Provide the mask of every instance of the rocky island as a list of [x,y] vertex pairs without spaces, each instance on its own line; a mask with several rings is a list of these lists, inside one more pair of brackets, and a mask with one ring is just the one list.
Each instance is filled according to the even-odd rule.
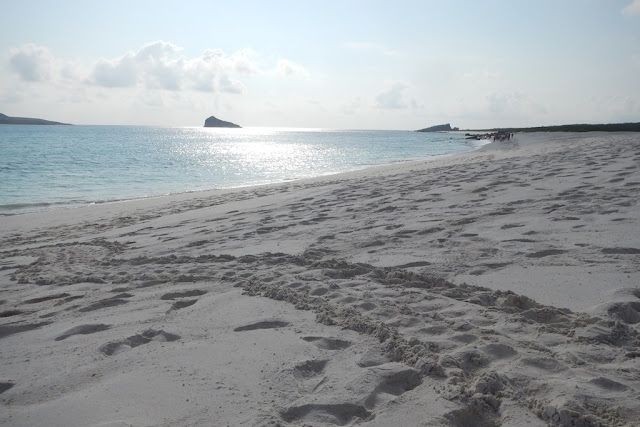
[[213,116],[208,117],[205,121],[204,127],[212,127],[233,128],[240,128],[242,127],[238,125],[233,123],[221,120]]
[[460,129],[456,127],[452,128],[449,123],[446,124],[438,125],[418,130],[416,131],[419,132],[437,132],[456,131]]
[[36,118],[16,117],[11,117],[0,113],[0,125],[5,124],[10,124],[33,125],[69,125],[71,124],[52,121],[45,120]]

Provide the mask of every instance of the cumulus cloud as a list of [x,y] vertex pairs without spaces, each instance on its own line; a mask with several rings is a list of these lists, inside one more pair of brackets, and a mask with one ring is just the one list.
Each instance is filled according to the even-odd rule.
[[249,75],[261,73],[258,67],[250,58],[250,51],[244,50],[229,56],[219,49],[208,49],[199,57],[188,60],[183,63],[185,84],[190,88],[198,91],[209,92],[213,92],[218,91],[230,93],[242,93],[246,90],[244,84],[238,80],[231,77],[233,75]]
[[[247,93],[251,75],[263,75],[259,80],[277,80],[280,85],[290,83],[281,81],[275,71],[277,65],[284,76],[305,76],[306,70],[294,62],[284,59],[262,63],[258,62],[260,55],[250,49],[228,52],[213,48],[204,50],[199,54],[187,54],[178,45],[165,41],[155,41],[130,50],[124,50],[113,56],[97,56],[92,60],[83,62],[53,55],[46,47],[35,45],[24,45],[5,52],[5,78],[0,80],[0,104],[25,105],[23,109],[37,111],[26,105],[37,101],[39,108],[65,109],[67,113],[73,110],[75,119],[65,119],[65,121],[99,123],[112,122],[145,124],[158,122],[171,123],[189,122],[190,114],[212,109],[212,102],[216,110],[230,110],[231,98],[240,103],[238,95]],[[251,99],[251,105],[255,105],[255,99]]]
[[222,92],[240,94],[244,93],[246,88],[244,84],[238,80],[233,80],[226,75],[220,76],[219,85]]
[[142,62],[147,61],[155,62],[160,61],[166,61],[168,57],[172,54],[179,52],[181,48],[169,42],[161,41],[162,40],[149,43],[141,48],[135,55],[137,60]]
[[178,55],[181,49],[172,43],[161,41],[155,41],[144,46],[136,52],[129,52],[116,59],[100,59],[93,65],[88,82],[96,85],[110,88],[142,86],[148,89],[159,89],[171,91],[186,89],[207,92],[243,93],[245,89],[244,84],[231,76],[256,74],[260,72],[256,64],[251,60],[249,50],[244,50],[230,56],[220,49],[207,49],[198,57],[189,58]]
[[132,87],[136,85],[137,79],[137,73],[134,55],[128,54],[116,60],[111,60],[101,59],[96,62],[91,73],[90,81],[97,85],[110,88],[121,87]]
[[626,15],[633,16],[633,15],[640,16],[640,0],[632,0],[632,2],[622,10],[622,13]]
[[146,45],[137,52],[134,57],[136,68],[144,78],[144,83],[147,88],[155,89],[176,90],[180,90],[181,70],[183,67],[183,59],[173,57],[182,49],[171,43],[163,41],[156,41]]
[[260,70],[256,63],[251,59],[253,52],[248,49],[244,49],[234,54],[228,58],[228,61],[234,71],[239,74],[244,75],[252,75],[261,74]]
[[[188,57],[182,54],[182,49],[172,43],[159,40],[147,44],[135,51],[126,52],[116,58],[99,58],[87,66],[55,58],[46,47],[30,44],[11,50],[9,58],[9,68],[18,75],[21,80],[27,82],[49,81],[54,83],[81,84],[102,88],[135,88],[148,90],[212,92],[239,94],[246,92],[246,85],[240,80],[244,76],[254,75],[263,73],[253,58],[255,56],[251,50],[245,49],[229,55],[220,49],[207,49],[201,55]],[[275,74],[287,77],[304,77],[309,75],[303,66],[282,58],[276,65]]]
[[46,80],[50,78],[52,74],[52,68],[56,65],[53,56],[46,48],[32,44],[28,44],[19,48],[11,49],[9,60],[10,69],[18,74],[22,80],[32,82],[37,82]]
[[275,73],[278,75],[286,77],[306,77],[308,74],[304,67],[287,60],[282,59],[277,62]]
[[405,109],[409,107],[413,100],[409,100],[406,91],[409,87],[408,83],[400,82],[395,82],[388,88],[378,94],[375,99],[375,104],[377,108],[386,109]]

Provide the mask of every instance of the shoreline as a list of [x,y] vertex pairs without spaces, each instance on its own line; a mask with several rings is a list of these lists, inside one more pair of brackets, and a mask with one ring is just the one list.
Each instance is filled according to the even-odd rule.
[[[219,189],[204,190],[96,203],[65,209],[47,210],[0,216],[0,233],[8,233],[12,229],[22,228],[25,224],[43,222],[51,226],[66,225],[82,222],[88,223],[112,216],[132,216],[144,212],[140,217],[145,221],[169,214],[182,214],[194,210],[210,207],[210,201],[220,199],[222,204],[248,201],[254,198],[273,197],[283,194],[343,184],[353,180],[371,177],[382,178],[387,175],[402,174],[415,169],[426,171],[484,162],[500,161],[525,156],[538,155],[541,150],[547,155],[568,149],[564,146],[550,146],[552,142],[573,143],[594,138],[608,137],[606,132],[593,132],[590,136],[579,133],[569,133],[557,134],[552,133],[522,134],[514,141],[506,142],[495,141],[468,152],[437,156],[431,158],[378,165],[350,171],[283,182]],[[460,283],[462,278],[497,290],[511,289],[507,286],[493,285],[484,274],[472,273],[446,277]],[[579,304],[574,306],[566,305],[567,308],[582,310],[605,302],[601,298],[590,300],[595,303],[590,305]],[[554,303],[547,295],[534,293],[529,296],[546,304]],[[617,136],[635,138],[637,134],[629,133],[622,133]],[[516,287],[516,291],[527,293],[526,286]],[[369,263],[368,254],[363,261]],[[634,283],[626,279],[624,283]]]
[[[132,195],[131,191],[126,190],[126,186],[118,189],[111,189],[109,196],[94,190],[100,186],[94,188],[90,195],[78,193],[72,197],[68,195],[69,200],[61,201],[62,195],[55,200],[50,195],[48,201],[41,196],[35,203],[10,203],[0,206],[0,217],[43,211],[53,211],[80,208],[95,204],[128,202],[134,200],[142,200],[161,197],[178,195],[184,193],[199,193],[209,191],[224,191],[264,185],[281,184],[301,180],[333,175],[353,171],[399,163],[409,162],[422,159],[418,157],[414,159],[400,158],[396,160],[386,160],[387,163],[376,163],[372,157],[373,163],[363,163],[350,165],[347,170],[336,172],[331,172],[315,170],[306,170],[307,174],[320,173],[321,175],[297,177],[295,173],[290,176],[257,176],[253,181],[227,182],[223,179],[210,184],[211,188],[202,189],[205,185],[186,184],[178,180],[181,184],[173,189],[169,186],[156,184],[156,188],[144,190],[147,192]],[[460,140],[468,151],[474,151],[480,145]],[[454,153],[424,157],[424,159],[436,158],[456,154]],[[344,168],[346,165],[336,165],[336,168]],[[336,132],[333,130],[324,130],[328,132]],[[307,129],[311,131],[318,131],[315,129]],[[251,127],[244,130],[251,131]],[[301,173],[305,171],[293,171]],[[71,194],[75,194],[72,189]]]
[[4,348],[0,361],[0,425],[210,425],[211,421],[233,425],[466,425],[472,420],[480,425],[632,425],[640,416],[640,287],[640,249],[638,242],[640,186],[640,134],[519,134],[510,143],[491,143],[477,150],[434,160],[417,160],[315,178],[229,190],[215,190],[0,217],[0,339]]
[[397,165],[408,164],[415,162],[425,162],[436,161],[439,159],[477,151],[489,144],[482,144],[466,152],[434,155],[425,158],[408,160],[402,159],[388,163],[358,166],[358,168],[346,171],[330,173],[311,177],[297,178],[293,178],[277,182],[271,182],[259,184],[251,184],[228,187],[215,188],[202,190],[194,190],[181,192],[120,199],[91,201],[71,203],[64,202],[54,203],[41,202],[21,205],[27,209],[32,206],[39,206],[31,210],[13,212],[8,209],[7,213],[0,212],[0,218],[18,215],[23,215],[44,212],[53,212],[71,210],[116,203],[126,203],[150,200],[161,198],[174,197],[181,198],[184,196],[192,195],[196,196],[200,194],[222,192],[231,192],[260,187],[284,185],[301,181],[308,181],[321,180],[325,178],[338,177],[344,174],[348,174],[380,168],[392,167]]

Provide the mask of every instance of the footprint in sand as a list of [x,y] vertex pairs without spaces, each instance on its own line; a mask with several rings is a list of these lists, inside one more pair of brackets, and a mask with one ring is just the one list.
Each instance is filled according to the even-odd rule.
[[[162,300],[173,300],[179,298],[191,297],[204,295],[208,291],[197,289],[181,291],[166,293],[159,298]],[[191,300],[183,300],[175,301],[172,305],[171,309],[176,310],[188,307],[196,303],[199,299],[193,299]]]
[[500,425],[498,412],[486,403],[480,400],[473,400],[469,405],[464,408],[452,411],[444,415],[444,425],[448,425],[453,427],[484,426],[491,427]]
[[71,295],[68,293],[60,293],[56,294],[34,298],[24,301],[25,304],[34,304],[57,299],[69,297]]
[[498,343],[491,343],[479,348],[492,360],[497,360],[501,359],[510,358],[518,355],[518,351],[512,347],[504,344]]
[[183,300],[174,302],[171,307],[172,310],[176,310],[188,307],[193,305],[199,300],[195,299],[193,300]]
[[601,252],[605,254],[618,254],[625,255],[640,254],[640,249],[638,248],[624,247],[616,247],[612,248],[604,248]]
[[293,374],[296,379],[308,379],[319,376],[323,373],[328,362],[328,360],[309,360],[295,366],[293,370]]
[[113,297],[101,300],[87,306],[77,311],[80,312],[88,312],[97,310],[105,308],[109,308],[125,304],[129,302],[123,298],[129,298],[134,295],[123,293]]
[[599,377],[593,379],[588,382],[608,391],[623,392],[628,390],[629,387],[619,382],[603,377]]
[[308,421],[321,421],[324,423],[338,425],[346,425],[357,419],[361,420],[365,420],[369,418],[371,414],[364,406],[350,403],[338,403],[334,404],[307,404],[291,407],[281,413],[281,417],[285,422]]
[[439,360],[440,365],[446,368],[457,368],[461,369],[466,373],[470,373],[486,367],[490,365],[491,359],[484,353],[475,348],[471,349],[464,347],[463,348],[441,356]]
[[326,366],[330,360],[309,360],[298,364],[292,369],[292,374],[297,382],[299,391],[306,393],[314,393],[327,379],[324,374]]
[[168,333],[162,330],[157,331],[152,329],[148,329],[140,334],[133,335],[123,340],[109,343],[102,345],[98,350],[107,356],[111,356],[119,353],[148,343],[152,341],[165,342],[171,342],[180,339],[179,335]]
[[0,325],[0,339],[14,334],[21,333],[29,331],[40,328],[40,327],[48,325],[53,322],[45,321],[47,322],[33,323],[35,324]]
[[68,330],[63,334],[54,339],[56,341],[60,341],[70,337],[74,335],[84,335],[91,334],[103,331],[109,329],[111,325],[101,324],[87,324],[74,327]]
[[525,225],[526,224],[518,223],[509,223],[511,224],[506,224],[501,227],[501,229],[506,229],[524,227]]
[[391,361],[385,356],[381,354],[378,350],[374,349],[370,349],[364,354],[357,363],[358,366],[363,368],[372,367],[383,365]]
[[23,313],[22,311],[14,309],[9,309],[11,310],[7,310],[0,312],[0,318],[10,317],[18,315]]
[[532,367],[544,371],[557,373],[566,370],[567,368],[566,366],[554,359],[548,357],[540,356],[535,356],[531,357],[522,358],[520,361],[523,365]]
[[319,348],[329,350],[342,350],[347,348],[351,345],[350,341],[343,340],[332,338],[321,337],[311,336],[307,336],[302,338],[304,341],[312,343]]
[[281,412],[282,419],[287,422],[315,423],[345,425],[370,419],[374,408],[395,398],[423,383],[418,370],[396,363],[391,363],[379,366],[362,370],[362,374],[344,386],[355,400],[351,399],[345,400],[345,396],[336,395],[328,398],[336,402],[317,403],[314,396],[309,396],[307,402],[292,406]]
[[412,390],[422,383],[422,379],[420,373],[415,369],[402,365],[393,363],[374,367],[367,370],[363,377],[356,381],[355,389],[359,388],[357,384],[369,385],[374,384],[375,388],[370,392],[364,403],[365,408],[371,410],[377,405],[391,400],[393,397],[401,395],[408,391]]
[[265,320],[267,321],[262,321],[234,328],[234,332],[249,331],[257,330],[262,329],[272,329],[276,328],[285,327],[289,325],[289,323],[284,321],[278,320]]
[[530,258],[541,258],[549,256],[559,255],[567,252],[569,251],[557,249],[550,249],[527,254],[526,256]]
[[619,319],[625,323],[630,324],[635,324],[640,323],[640,302],[620,302],[612,305],[608,310],[608,314]]
[[329,291],[329,289],[325,287],[319,287],[310,292],[311,295],[316,296],[321,296],[326,295]]
[[0,380],[0,394],[10,389],[11,388],[16,384],[10,381],[4,381]]

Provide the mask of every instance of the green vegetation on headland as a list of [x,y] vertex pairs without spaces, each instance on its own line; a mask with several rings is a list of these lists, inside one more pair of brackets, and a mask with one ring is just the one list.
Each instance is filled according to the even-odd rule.
[[546,126],[523,128],[498,128],[492,130],[500,130],[510,132],[590,132],[594,131],[611,132],[640,132],[640,122],[636,123],[599,124],[574,124],[550,126]]
[[[597,124],[573,124],[549,126],[527,127],[518,128],[514,127],[508,127],[485,129],[472,129],[475,131],[490,133],[500,132],[504,133],[527,132],[590,132],[594,131],[609,132],[640,132],[640,122],[634,123]],[[445,124],[418,130],[417,132],[426,132],[459,131],[457,127],[451,128],[450,124]]]
[[595,131],[608,132],[640,132],[640,122],[634,123],[599,124],[573,124],[549,126],[545,126],[521,128],[509,127],[488,129],[481,131],[493,132],[497,131],[510,132],[591,132]]
[[0,113],[0,125],[5,124],[33,125],[70,125],[70,124],[34,118],[18,117],[10,117],[6,115]]

